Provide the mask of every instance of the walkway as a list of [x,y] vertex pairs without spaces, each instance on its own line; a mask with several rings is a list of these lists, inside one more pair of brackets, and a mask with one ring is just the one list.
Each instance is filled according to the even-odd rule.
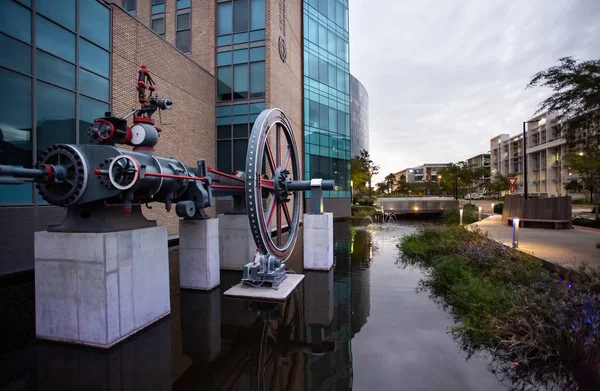
[[[585,263],[600,268],[600,249],[596,248],[596,244],[600,242],[600,231],[592,231],[575,229],[571,230],[563,230],[519,228],[519,250],[565,267],[575,267]],[[493,215],[479,222],[469,225],[473,227],[477,226],[488,233],[490,238],[508,246],[512,246],[512,227],[501,223],[501,215]]]

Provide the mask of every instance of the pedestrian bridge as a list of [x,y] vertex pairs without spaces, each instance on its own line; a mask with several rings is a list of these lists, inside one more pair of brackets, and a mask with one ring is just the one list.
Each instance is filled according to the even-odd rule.
[[454,208],[458,208],[458,202],[451,197],[407,197],[403,198],[377,198],[376,205],[380,213],[397,215],[408,214],[437,214],[442,213],[444,209]]

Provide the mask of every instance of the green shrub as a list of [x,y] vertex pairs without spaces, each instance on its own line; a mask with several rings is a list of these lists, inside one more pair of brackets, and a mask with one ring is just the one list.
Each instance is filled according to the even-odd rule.
[[503,203],[499,203],[494,205],[494,214],[502,214],[503,212]]
[[582,226],[596,228],[600,228],[600,219],[590,219],[580,218],[576,218],[572,221],[573,225],[575,225]]
[[574,199],[576,200],[572,200],[572,204],[575,205],[588,205],[588,203],[587,199]]
[[426,276],[420,286],[430,291],[436,302],[448,309],[456,322],[451,329],[452,335],[470,355],[484,349],[493,359],[493,370],[519,385],[541,385],[551,389],[572,389],[560,386],[576,384],[575,375],[581,376],[582,371],[590,375],[600,360],[600,275],[598,271],[583,268],[577,271],[563,271],[561,276],[557,271],[547,269],[539,259],[490,240],[478,231],[458,226],[421,227],[415,234],[403,237],[397,246],[403,251],[399,261],[406,265],[416,265],[426,269]]
[[375,202],[376,198],[366,196],[368,197],[358,197],[353,201],[359,205],[366,206],[373,206]]
[[357,217],[375,216],[377,212],[377,210],[374,206],[356,205],[352,205],[351,208],[351,212],[352,216]]
[[[478,221],[478,207],[473,204],[465,204],[463,208],[463,224],[465,225],[473,223]],[[458,225],[460,221],[460,213],[458,208],[452,208],[448,209],[445,209],[442,214],[442,220],[445,224],[450,225]]]

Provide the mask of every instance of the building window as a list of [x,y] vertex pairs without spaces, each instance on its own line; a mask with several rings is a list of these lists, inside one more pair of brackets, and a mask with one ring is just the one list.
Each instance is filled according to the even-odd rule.
[[134,17],[136,17],[136,5],[137,1],[135,0],[123,0],[122,3],[123,8],[131,15]]
[[190,52],[191,48],[190,25],[190,9],[188,8],[183,10],[178,11],[176,21],[176,47],[183,52]]
[[261,41],[265,39],[265,4],[264,0],[232,0],[234,1],[219,2],[217,5],[217,46],[224,46],[249,42]]
[[152,15],[163,14],[165,13],[165,0],[152,0],[152,5],[151,12],[152,10]]
[[153,31],[154,31],[160,36],[164,39],[165,35],[165,27],[163,14],[158,17],[154,17],[154,15],[151,22],[151,27]]
[[[0,112],[0,164],[31,167],[46,148],[54,143],[87,143],[88,137],[86,133],[90,123],[110,109],[109,85],[110,61],[110,9],[96,0],[68,0],[57,2],[51,8],[46,1],[29,2],[5,0],[0,2],[0,50],[11,56],[0,56],[0,83],[3,87],[5,101]],[[31,182],[20,185],[0,185],[0,205],[42,203],[41,198],[35,197]],[[32,34],[34,30],[36,46],[32,45]],[[32,54],[36,57],[32,68]],[[75,109],[79,101],[79,112]]]

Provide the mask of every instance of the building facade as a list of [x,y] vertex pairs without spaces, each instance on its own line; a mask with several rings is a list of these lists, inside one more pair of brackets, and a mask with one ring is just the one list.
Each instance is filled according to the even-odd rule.
[[350,114],[351,124],[350,132],[351,136],[351,157],[358,156],[363,149],[369,151],[369,97],[367,92],[361,82],[352,75],[350,75],[350,90],[351,112]]
[[483,192],[487,192],[487,184],[491,181],[490,154],[486,153],[487,154],[480,154],[467,159],[465,162],[469,168],[470,167],[474,169],[484,169],[485,174],[481,177],[476,185],[477,190]]
[[[563,196],[568,194],[564,186],[571,181],[579,179],[577,173],[570,171],[564,159],[568,151],[565,139],[562,136],[561,124],[554,121],[555,116],[550,113],[541,113],[530,120],[526,125],[528,178],[528,194],[535,196]],[[514,192],[521,195],[524,191],[523,158],[523,137],[522,133],[511,137],[508,133],[499,135],[490,140],[490,149],[491,153],[490,164],[492,177],[497,173],[506,176],[518,177]]]
[[[119,116],[127,115],[137,103],[136,84],[140,65],[146,64],[157,84],[157,94],[173,99],[173,108],[162,113],[161,138],[156,149],[158,155],[175,157],[194,167],[198,157],[204,157],[210,166],[215,164],[215,81],[211,73],[131,15],[140,13],[140,8],[125,11],[121,3],[96,0],[67,0],[59,2],[7,0],[0,2],[0,48],[11,55],[0,58],[0,76],[6,101],[0,113],[0,164],[32,167],[46,148],[55,143],[88,144],[86,131],[95,118],[102,117],[107,110]],[[0,185],[0,220],[11,223],[0,225],[0,276],[33,269],[34,232],[60,222],[65,214],[65,209],[47,205],[29,181],[20,185]],[[147,217],[167,226],[170,234],[177,234],[178,220],[176,215],[156,207],[143,210]]]
[[397,182],[403,174],[405,176],[407,183],[413,183],[437,181],[438,179],[438,170],[442,168],[446,167],[450,165],[450,163],[435,163],[431,164],[424,164],[420,166],[405,169],[394,174]]
[[304,116],[304,179],[319,178],[335,179],[336,190],[324,191],[324,210],[332,211],[336,217],[349,217],[351,200],[350,171],[351,146],[350,131],[350,89],[348,40],[349,36],[348,0],[303,0],[303,40],[304,74],[303,80]]

